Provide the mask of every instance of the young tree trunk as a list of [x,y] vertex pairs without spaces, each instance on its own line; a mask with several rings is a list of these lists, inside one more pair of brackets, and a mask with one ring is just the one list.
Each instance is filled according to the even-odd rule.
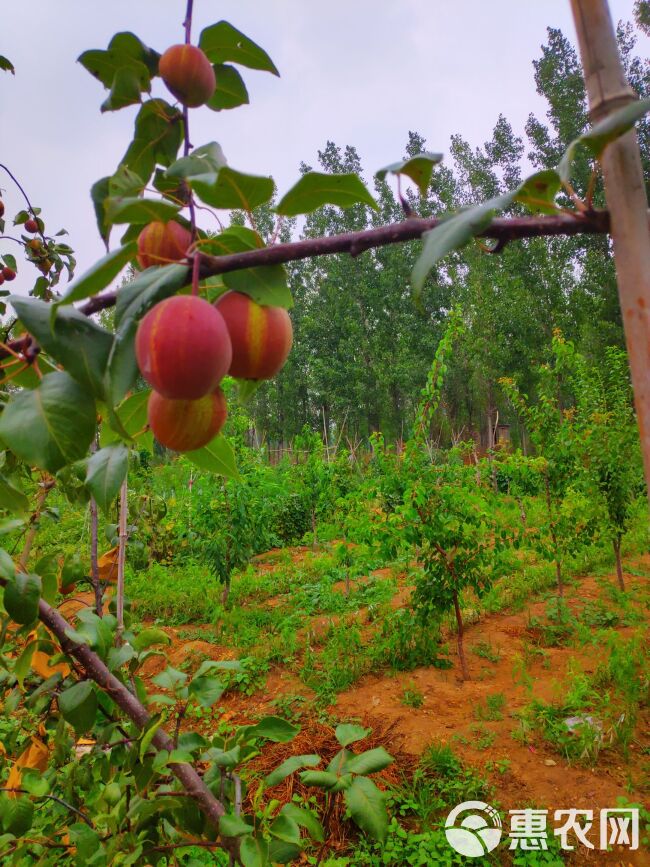
[[556,571],[556,577],[558,592],[559,597],[563,597],[564,592],[564,588],[562,571],[561,562],[558,556],[556,555],[555,563]]
[[558,548],[557,535],[555,531],[550,485],[547,473],[544,474],[546,500],[551,540],[553,547],[556,572],[556,576],[558,595],[562,598],[564,589],[560,554]]
[[40,490],[36,500],[35,509],[31,516],[23,547],[17,566],[18,572],[26,572],[32,547],[38,528],[38,524],[42,510],[50,490],[54,487],[55,482],[52,478],[40,483]]
[[124,631],[124,584],[126,553],[126,547],[128,535],[127,527],[128,521],[128,493],[127,480],[126,476],[120,488],[119,521],[118,560],[116,609],[117,623],[117,643],[120,644],[123,631]]
[[515,498],[519,507],[520,513],[520,517],[522,525],[525,530],[527,527],[527,517],[526,512],[524,506],[522,497],[518,496]]
[[103,609],[102,605],[103,593],[99,575],[98,556],[98,508],[94,497],[91,497],[89,505],[90,513],[90,532],[91,536],[90,551],[90,566],[91,570],[90,579],[95,598],[95,611],[98,617],[103,617]]
[[317,533],[316,516],[316,512],[313,508],[311,511],[312,537],[312,546],[313,550],[316,550],[318,546]]
[[[607,146],[601,160],[614,254],[621,310],[625,333],[643,454],[647,492],[650,499],[650,232],[647,213],[648,204],[636,131],[632,130]],[[624,68],[619,53],[615,32],[606,0],[571,0],[592,121],[597,122],[636,99],[636,95],[626,80]]]
[[621,557],[621,536],[617,535],[612,539],[615,556],[617,578],[619,586],[622,591],[625,591],[625,587]]
[[457,628],[457,646],[459,659],[461,667],[462,677],[464,681],[470,680],[470,676],[464,652],[463,638],[464,634],[464,629],[461,611],[458,597],[458,593],[454,591],[453,597]]
[[224,608],[227,607],[230,591],[231,581],[229,575],[224,582],[224,587],[222,592],[221,601]]

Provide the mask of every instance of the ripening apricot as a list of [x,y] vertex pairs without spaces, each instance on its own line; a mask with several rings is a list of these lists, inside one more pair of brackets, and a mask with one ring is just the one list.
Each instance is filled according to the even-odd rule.
[[160,221],[153,221],[142,230],[138,238],[138,250],[137,259],[142,268],[147,268],[154,265],[162,265],[180,261],[186,258],[188,249],[192,242],[192,235],[188,230],[175,221],[164,222]]
[[213,392],[228,371],[232,356],[231,341],[223,318],[213,305],[197,296],[181,295],[163,300],[150,310],[140,322],[135,341],[136,358],[143,377],[160,395],[172,400],[195,400]]
[[231,339],[233,354],[232,361],[228,373],[234,377],[255,380],[270,379],[281,369],[291,349],[293,337],[291,320],[286,310],[282,307],[259,305],[246,294],[234,291],[229,291],[219,298],[215,306],[224,318]]
[[216,86],[216,80],[213,67],[208,58],[199,47],[188,44],[177,44],[167,49],[160,58],[159,65],[159,72],[168,89],[186,107],[198,107],[208,102],[214,93]]
[[5,281],[11,281],[15,279],[16,275],[16,271],[9,267],[2,267],[2,274]]
[[39,231],[39,226],[37,220],[33,218],[28,218],[24,224],[24,230],[30,233],[35,233]]
[[175,451],[184,452],[201,448],[209,443],[221,430],[227,418],[227,407],[224,393],[220,387],[213,392],[197,400],[170,400],[163,397],[157,392],[153,390],[148,403],[148,420],[150,428],[157,440],[163,445]]

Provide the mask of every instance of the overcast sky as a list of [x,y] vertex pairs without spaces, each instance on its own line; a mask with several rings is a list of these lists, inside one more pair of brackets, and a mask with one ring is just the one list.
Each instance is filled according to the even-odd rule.
[[[546,39],[546,27],[559,27],[574,40],[569,0],[344,0],[217,0],[195,0],[193,35],[197,41],[201,28],[224,18],[268,50],[282,77],[241,69],[250,94],[250,105],[218,113],[201,108],[191,113],[192,142],[196,146],[215,139],[222,145],[231,166],[240,170],[273,175],[281,194],[297,179],[301,160],[314,164],[327,139],[357,147],[369,179],[375,169],[402,157],[409,128],[425,135],[429,149],[447,152],[450,134],[459,133],[476,146],[488,139],[500,111],[520,134],[530,111],[542,117],[547,107],[535,91],[532,63]],[[113,173],[131,138],[136,106],[102,115],[98,109],[107,92],[75,60],[84,49],[105,47],[115,31],[130,30],[158,52],[183,39],[184,0],[32,0],[23,3],[3,1],[0,51],[15,63],[16,76],[0,75],[0,157],[22,181],[35,205],[40,205],[50,233],[66,227],[79,261],[77,277],[103,253],[88,192],[95,179]],[[613,20],[632,20],[633,0],[610,0]],[[23,204],[3,175],[0,184],[10,216]],[[37,273],[27,266],[11,288],[26,292]],[[153,94],[165,96],[164,86],[157,78]],[[15,251],[2,242],[1,251]]]

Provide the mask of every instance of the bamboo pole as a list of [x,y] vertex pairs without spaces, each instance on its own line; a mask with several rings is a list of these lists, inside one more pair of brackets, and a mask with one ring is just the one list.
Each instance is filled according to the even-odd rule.
[[[650,232],[647,215],[647,202],[640,153],[635,131],[632,130],[606,147],[601,160],[614,254],[620,302],[635,398],[648,494],[650,499]],[[603,0],[571,0],[592,122],[598,122],[612,112],[635,100],[636,96],[626,79],[607,2]]]

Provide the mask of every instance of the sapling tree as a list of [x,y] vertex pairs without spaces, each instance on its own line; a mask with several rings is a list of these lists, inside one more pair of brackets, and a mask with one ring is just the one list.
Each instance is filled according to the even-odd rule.
[[627,359],[623,350],[609,346],[600,365],[591,364],[570,342],[558,344],[557,349],[561,363],[565,365],[576,403],[573,428],[575,432],[582,470],[591,486],[596,490],[604,506],[600,514],[602,531],[611,542],[614,551],[617,579],[621,590],[625,589],[621,555],[621,543],[632,517],[634,504],[642,489],[642,466]]
[[505,547],[513,542],[505,528],[500,527],[492,509],[488,493],[476,485],[473,469],[459,462],[440,465],[421,465],[406,493],[402,510],[405,537],[414,545],[423,564],[423,576],[417,580],[413,604],[426,621],[436,621],[452,607],[455,615],[458,653],[463,679],[471,679],[464,651],[464,626],[462,614],[462,597],[464,592],[471,591],[479,598],[488,591],[499,572]]
[[575,421],[575,408],[568,405],[567,385],[561,357],[564,340],[560,332],[556,330],[553,340],[554,363],[539,366],[537,402],[531,401],[510,378],[500,380],[501,386],[523,419],[538,457],[535,467],[540,473],[545,504],[545,520],[536,533],[530,537],[544,558],[554,563],[558,596],[564,595],[564,580],[563,565],[568,557],[578,552],[594,535],[596,527],[596,509],[580,474],[578,439]]
[[425,440],[438,406],[449,355],[452,351],[455,338],[462,329],[462,319],[459,311],[454,311],[450,317],[447,329],[437,349],[422,396],[413,437],[406,445],[405,459],[408,481],[396,526],[403,527],[404,536],[416,549],[423,564],[423,576],[418,580],[413,602],[425,621],[437,620],[452,607],[456,622],[458,653],[463,679],[468,680],[470,676],[463,645],[464,627],[461,606],[462,591],[471,590],[479,597],[489,589],[496,574],[507,538],[506,532],[498,526],[490,506],[487,493],[477,484],[474,470],[462,462],[462,447],[452,451],[446,463],[435,464]]

